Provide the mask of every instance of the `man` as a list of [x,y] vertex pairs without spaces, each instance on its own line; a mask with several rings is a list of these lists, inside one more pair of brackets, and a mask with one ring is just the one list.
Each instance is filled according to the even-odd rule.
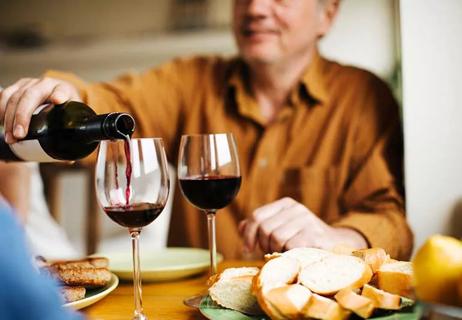
[[[402,178],[402,150],[398,108],[387,87],[376,77],[364,71],[330,62],[318,55],[317,42],[329,30],[338,9],[339,0],[234,0],[233,29],[240,53],[238,57],[229,60],[217,57],[180,59],[140,75],[126,75],[110,83],[87,84],[72,75],[54,72],[41,79],[22,79],[3,91],[0,98],[0,115],[4,114],[6,137],[8,144],[25,136],[32,111],[45,100],[58,104],[69,99],[83,100],[100,113],[121,110],[132,113],[137,119],[137,134],[143,136],[162,136],[165,140],[169,160],[176,164],[179,136],[186,133],[233,132],[237,141],[243,179],[243,184],[235,202],[218,212],[217,227],[218,250],[228,258],[241,257],[243,246],[248,252],[258,248],[265,252],[279,251],[301,246],[311,246],[330,249],[340,244],[355,248],[371,246],[383,247],[395,258],[408,258],[412,248],[412,235],[406,222],[404,212]],[[205,218],[176,192],[169,235],[169,245],[189,245],[206,247],[207,237]]]

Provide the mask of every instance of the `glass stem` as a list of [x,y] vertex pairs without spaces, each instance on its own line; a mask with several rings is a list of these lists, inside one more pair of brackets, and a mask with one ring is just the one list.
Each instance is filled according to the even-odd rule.
[[206,211],[208,223],[208,241],[210,257],[210,276],[214,276],[217,272],[217,262],[216,255],[217,257],[216,244],[216,238],[215,217],[215,211]]
[[143,313],[142,300],[142,292],[140,272],[139,246],[139,237],[141,230],[139,229],[130,229],[129,231],[131,236],[133,259],[133,274],[134,296],[135,308],[134,315],[134,319],[146,319]]

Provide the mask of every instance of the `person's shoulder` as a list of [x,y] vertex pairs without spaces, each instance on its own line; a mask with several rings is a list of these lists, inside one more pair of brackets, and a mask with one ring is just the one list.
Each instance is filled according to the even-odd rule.
[[355,66],[342,63],[324,58],[322,58],[324,62],[323,68],[326,81],[330,86],[341,86],[344,90],[362,88],[372,89],[389,88],[385,81],[371,71]]

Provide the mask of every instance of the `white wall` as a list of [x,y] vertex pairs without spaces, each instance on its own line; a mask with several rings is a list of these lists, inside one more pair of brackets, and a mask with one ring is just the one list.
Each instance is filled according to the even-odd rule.
[[389,79],[397,66],[395,18],[395,0],[342,0],[340,4],[339,14],[330,32],[321,43],[321,52],[326,56],[340,62],[357,66],[370,70],[385,79]]
[[400,4],[401,13],[403,90],[406,172],[407,210],[410,222],[416,232],[416,248],[432,233],[454,233],[461,237],[462,203],[462,43],[462,0],[403,0]]

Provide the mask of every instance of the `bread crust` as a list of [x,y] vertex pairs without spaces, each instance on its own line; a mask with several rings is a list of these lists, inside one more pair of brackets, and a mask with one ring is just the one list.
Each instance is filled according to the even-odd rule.
[[389,310],[399,310],[401,306],[401,297],[397,295],[389,293],[366,284],[362,291],[362,295],[367,297],[373,301],[375,307],[377,308]]
[[86,293],[86,289],[85,287],[77,286],[62,286],[64,287],[60,287],[60,291],[61,295],[65,301],[67,303],[76,301],[80,300],[84,298]]
[[111,273],[107,269],[103,268],[82,268],[78,269],[71,269],[57,270],[53,273],[56,278],[62,283],[68,286],[82,286],[86,288],[96,288],[105,286],[110,281],[111,277]]
[[364,260],[369,266],[374,274],[378,271],[383,264],[387,262],[390,258],[389,256],[384,249],[380,248],[367,248],[369,249],[365,249],[357,250],[352,252],[352,255],[356,256]]
[[399,262],[388,263],[383,265],[377,272],[377,284],[378,288],[388,292],[413,299],[414,297],[414,292],[412,284],[413,282],[412,263],[408,262],[398,261]]
[[369,318],[372,314],[375,308],[373,301],[369,298],[360,295],[350,289],[343,289],[338,292],[335,296],[336,301],[344,308],[353,312],[359,316],[365,319]]

